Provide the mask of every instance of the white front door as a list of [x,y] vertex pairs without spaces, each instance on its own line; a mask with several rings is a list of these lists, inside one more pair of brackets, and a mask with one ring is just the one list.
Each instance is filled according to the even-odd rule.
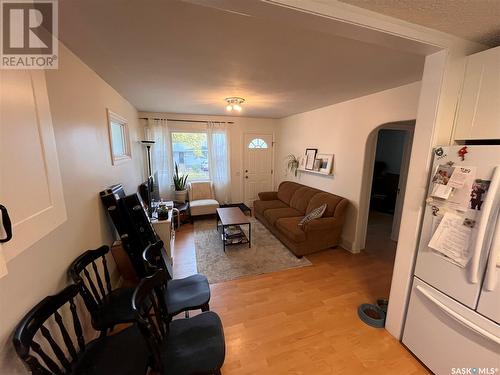
[[244,201],[247,206],[252,207],[254,200],[258,199],[258,192],[271,191],[273,187],[273,145],[272,140],[273,138],[271,134],[255,134],[245,134],[243,146],[244,146]]
[[[0,75],[0,204],[7,208],[12,222],[12,240],[2,243],[0,259],[0,277],[6,273],[4,259],[6,263],[67,220],[60,172],[44,71],[2,70]],[[0,239],[6,237],[3,228],[0,232]]]

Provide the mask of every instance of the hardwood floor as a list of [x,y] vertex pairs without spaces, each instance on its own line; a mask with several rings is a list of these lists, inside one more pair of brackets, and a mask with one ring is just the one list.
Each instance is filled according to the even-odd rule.
[[[244,278],[212,285],[211,309],[220,315],[224,325],[227,350],[225,363],[222,371],[224,375],[263,374],[318,374],[427,374],[426,369],[395,339],[382,329],[371,328],[360,321],[357,316],[357,305],[366,302],[373,302],[380,297],[387,297],[390,285],[395,245],[387,243],[384,247],[374,230],[375,238],[369,238],[368,251],[355,255],[339,248],[307,256],[313,266]],[[182,226],[177,233],[174,254],[174,271],[177,278],[196,272],[196,262],[193,226],[188,224]]]

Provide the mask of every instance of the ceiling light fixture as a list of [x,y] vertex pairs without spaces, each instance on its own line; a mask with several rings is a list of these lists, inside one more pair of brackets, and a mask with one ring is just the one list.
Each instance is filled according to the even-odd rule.
[[224,100],[227,102],[226,110],[229,112],[233,110],[233,109],[239,112],[243,111],[242,110],[241,104],[245,102],[245,99],[240,97],[229,97]]

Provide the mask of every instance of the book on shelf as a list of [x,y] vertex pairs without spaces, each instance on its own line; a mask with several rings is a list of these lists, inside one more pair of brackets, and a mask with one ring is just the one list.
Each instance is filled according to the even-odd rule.
[[238,226],[230,226],[225,228],[225,236],[229,238],[230,237],[238,237],[243,235],[243,233],[242,229]]
[[231,238],[226,239],[226,244],[233,244],[246,243],[248,242],[246,238],[247,237],[241,236],[243,237]]

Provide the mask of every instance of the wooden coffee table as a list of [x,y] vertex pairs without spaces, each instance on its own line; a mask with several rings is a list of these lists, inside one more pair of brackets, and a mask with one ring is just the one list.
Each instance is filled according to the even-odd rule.
[[[221,227],[221,236],[223,244],[223,249],[225,253],[226,246],[244,244],[248,243],[251,248],[251,223],[247,216],[237,207],[228,207],[226,208],[217,208],[216,213],[216,228],[218,232]],[[248,238],[241,229],[240,225],[248,225]]]

